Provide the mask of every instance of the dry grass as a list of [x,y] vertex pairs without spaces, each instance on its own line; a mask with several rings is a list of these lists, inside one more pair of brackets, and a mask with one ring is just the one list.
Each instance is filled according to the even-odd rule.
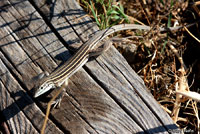
[[[130,31],[121,33],[120,36],[130,36],[134,38],[129,39],[129,43],[136,44],[137,48],[136,53],[133,53],[134,57],[134,61],[130,61],[129,63],[133,68],[143,79],[146,85],[153,95],[156,100],[161,104],[163,108],[172,118],[177,125],[178,126],[183,129],[199,130],[200,125],[199,114],[199,106],[198,101],[200,101],[200,95],[198,94],[200,87],[200,73],[199,75],[200,63],[199,59],[200,57],[200,33],[198,25],[200,14],[200,2],[194,2],[190,0],[169,1],[165,0],[119,0],[118,2],[114,2],[111,4],[118,4],[119,1],[124,7],[124,13],[128,16],[130,23],[137,23],[153,27],[151,31],[146,33],[139,31],[134,32]],[[164,32],[159,31],[159,27],[176,27],[180,26],[184,27],[174,31]],[[194,24],[188,28],[184,26],[187,26],[191,24]],[[124,55],[124,50],[120,50]]]

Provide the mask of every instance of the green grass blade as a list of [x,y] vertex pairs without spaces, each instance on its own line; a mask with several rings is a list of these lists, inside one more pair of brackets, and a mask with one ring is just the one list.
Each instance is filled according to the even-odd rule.
[[90,0],[90,4],[92,13],[98,26],[100,27],[100,23],[98,19],[94,10],[93,4],[92,4],[91,0]]

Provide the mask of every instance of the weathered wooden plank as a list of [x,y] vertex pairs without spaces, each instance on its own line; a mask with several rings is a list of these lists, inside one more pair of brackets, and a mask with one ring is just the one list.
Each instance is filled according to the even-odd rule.
[[[69,96],[74,98],[76,99],[72,102],[78,110],[79,108],[78,114],[85,118],[83,119],[94,128],[97,133],[135,133],[144,131],[140,128],[138,126],[118,105],[101,89],[97,83],[94,83],[93,79],[89,76],[87,74],[84,70],[81,70],[71,77],[72,81],[69,82],[69,85],[66,90]],[[62,119],[62,117],[66,117],[66,115],[57,115],[56,113],[60,111],[60,109],[57,109],[52,111],[52,115],[53,114],[58,117],[56,118]],[[63,108],[65,111],[69,111],[68,108],[64,107]],[[64,103],[65,99],[64,97],[63,101]]]
[[[9,52],[12,52],[13,54],[19,52],[22,54],[24,54],[24,53],[18,50],[14,52],[10,50],[11,48],[9,47],[5,47],[5,46],[1,48],[5,51],[3,52],[6,53],[11,56],[8,58],[10,59],[19,71],[21,73],[26,73],[30,75],[31,76],[33,76],[33,73],[30,72],[30,70],[26,70],[29,68],[24,68],[17,66],[17,64],[15,60]],[[19,40],[30,39],[27,37],[34,37],[34,35],[30,34],[27,35],[27,33],[24,35],[23,36],[24,33],[20,31],[15,35]],[[10,19],[13,18],[13,20],[11,21],[17,23],[18,18],[14,18],[13,17],[14,16],[6,16],[6,14],[3,14],[5,18],[7,17],[11,17],[8,19]],[[17,27],[16,25],[12,27],[12,26],[10,27],[14,29],[17,28],[23,27],[23,25],[19,25],[19,23]],[[25,42],[21,42],[19,43],[23,43],[24,47],[25,45],[29,45],[29,49],[31,48],[31,44],[29,42],[29,44]],[[25,59],[20,57],[19,56],[21,55],[16,55],[14,56],[22,61]],[[51,127],[53,126],[49,125],[48,125],[50,129],[50,130],[46,131],[47,132],[49,133],[51,129],[52,129]],[[45,68],[45,64],[43,63],[44,65],[41,67]],[[51,61],[49,64],[52,66],[52,65]],[[16,13],[14,12],[15,13],[15,17],[17,17]],[[38,61],[42,63],[43,61],[44,60],[40,61]],[[31,34],[31,32],[27,30],[29,34],[30,32]],[[56,38],[54,42],[56,42],[57,38]],[[34,120],[38,120],[36,117]],[[80,120],[77,121],[81,122],[81,118]],[[1,42],[4,44],[7,44],[3,42]],[[58,132],[54,131],[54,132],[58,133],[59,131]],[[40,123],[41,124],[42,124],[41,120]],[[38,127],[42,127],[40,126],[42,125],[38,126]],[[52,38],[54,37],[49,36]],[[27,50],[30,51],[31,53],[31,50]],[[32,74],[27,73],[29,72]],[[21,18],[21,16],[18,17]],[[9,22],[9,20],[6,21]],[[45,38],[48,39],[48,37]],[[37,55],[41,56],[38,54],[37,54]],[[25,60],[27,58],[26,56]],[[40,24],[42,23],[37,23]],[[31,27],[30,29],[32,30]],[[36,41],[35,44],[37,43]],[[31,61],[30,63],[32,64]],[[24,7],[23,5],[22,7]],[[34,68],[33,66],[32,68]],[[84,124],[83,122],[82,124]],[[30,7],[30,4],[29,5]],[[30,8],[29,9],[30,11]],[[45,31],[44,32],[45,34]],[[34,48],[34,45],[33,46]],[[51,49],[52,51],[52,48]],[[26,65],[27,67],[27,64]],[[22,77],[23,79],[23,76]]]
[[[3,83],[0,80],[0,99],[1,97],[0,106],[0,110],[1,110],[3,114],[7,115],[6,118],[8,125],[11,131],[11,133],[17,134],[18,133],[27,133],[34,134],[38,133],[34,126],[32,125],[30,121],[24,114],[20,109],[16,103],[16,101],[20,101],[19,100],[15,100],[10,96],[12,95],[10,94],[15,95],[13,94],[9,92],[8,91]],[[5,68],[5,67],[1,60],[0,61],[0,66],[1,68]],[[1,71],[1,76],[6,74],[7,73],[9,72],[4,72],[4,74],[3,75]],[[14,94],[16,95],[18,94]],[[2,101],[3,100],[5,101]]]
[[[97,61],[92,61],[85,65],[86,72],[82,69],[70,78],[69,86],[67,88],[67,95],[62,102],[60,109],[54,109],[50,118],[57,123],[64,133],[123,133],[150,132],[148,133],[159,132],[163,133],[167,131],[162,124],[164,124],[167,129],[172,128],[176,128],[168,116],[153,99],[144,89],[145,89],[142,81],[128,65],[120,54],[112,47],[107,53],[97,59]],[[2,51],[6,57],[1,58],[5,60],[8,68],[13,71],[14,76],[24,88],[30,90],[33,84],[28,85],[22,83],[26,80],[31,78],[41,72],[41,69],[50,72],[56,68],[60,61],[55,59],[56,54],[57,55],[63,52],[62,61],[67,60],[70,55],[67,50],[61,42],[60,36],[65,40],[68,45],[75,44],[74,42],[78,42],[77,47],[78,47],[85,41],[89,39],[87,38],[99,29],[92,23],[90,18],[86,17],[82,9],[73,1],[52,1],[52,3],[41,3],[42,1],[36,1],[41,10],[48,18],[51,23],[60,35],[58,39],[45,23],[28,1],[16,0],[6,0],[0,3],[0,7],[4,7],[5,11],[0,14],[6,22],[9,27],[3,37],[12,36],[12,39],[8,39],[5,41],[0,40],[0,45],[2,42]],[[27,112],[24,111],[30,119],[29,113],[33,112],[34,118],[31,118],[36,124],[37,129],[41,128],[42,120],[43,115],[42,115],[41,111],[36,114],[38,108],[37,106]],[[46,132],[51,133],[57,133],[59,132],[50,121]],[[163,116],[158,121],[157,119],[159,114]],[[9,45],[11,45],[14,44],[14,51]],[[3,22],[0,26],[5,26],[5,22],[1,21]],[[150,105],[153,105],[157,108],[152,108]],[[22,106],[22,111],[25,110]],[[150,115],[151,119],[148,118]],[[11,87],[6,88],[11,89]]]
[[[16,54],[18,50],[22,55],[28,54],[28,55],[25,59],[21,57],[21,58],[20,62],[26,59],[32,58],[31,52],[29,49],[33,48],[30,46],[38,46],[34,44],[39,44],[36,39],[31,39],[28,37],[34,38],[35,36],[32,31],[33,30],[31,26],[32,23],[28,25],[26,25],[27,27],[19,31],[15,31],[16,28],[19,28],[24,26],[22,21],[21,23],[16,21],[17,20],[22,20],[20,19],[24,17],[19,15],[18,13],[17,15],[17,11],[13,12],[16,8],[11,6],[27,7],[31,5],[19,5],[22,3],[17,2],[11,3],[14,1],[10,1],[11,5],[10,6],[11,9],[7,9],[9,12],[2,14],[2,15],[7,23],[12,22],[16,24],[10,25],[9,24],[10,29],[10,33],[9,34],[13,31],[14,31],[13,35],[17,41],[21,44],[19,45],[16,44],[14,48],[16,48],[17,46],[17,51],[11,51],[9,47],[5,46],[2,47],[3,52],[6,54],[10,55],[9,59],[14,66],[14,67],[9,66],[7,67],[14,68],[15,72],[19,72],[19,74],[24,73],[30,71],[30,68],[27,69],[20,66],[16,66],[19,65],[14,61],[17,60],[8,53],[11,52]],[[62,119],[70,119],[69,121],[63,120],[64,123],[62,127],[66,127],[67,128],[73,133],[87,133],[89,132],[96,133],[97,131],[93,129],[93,125],[91,128],[90,124],[86,124],[80,115],[83,113],[85,117],[87,113],[88,115],[88,110],[85,110],[79,106],[78,109],[74,107],[71,103],[71,99],[67,99],[64,104],[71,108],[66,110],[63,112],[59,112],[63,110],[59,108],[59,110],[55,117],[61,117],[54,119],[58,122]],[[104,131],[109,128],[107,125],[113,122],[114,123],[113,119],[111,117],[102,125],[98,125],[103,122],[101,121],[94,121],[98,116],[98,119],[101,119],[95,111],[95,109],[90,108],[91,112],[95,112],[89,116],[91,118],[90,122],[95,122],[98,127],[94,129],[99,129],[98,131]],[[120,124],[127,124],[127,126],[121,128],[119,129],[123,132],[127,131],[128,133],[142,131],[128,116],[124,118],[126,122]],[[119,109],[118,112],[126,115],[115,103],[113,105],[112,101],[107,101],[111,103],[107,107],[115,106],[116,109]],[[28,60],[29,62],[28,63],[24,62],[21,63],[32,64],[33,64],[31,68],[35,69],[35,64],[32,63],[33,59],[32,60]],[[88,98],[91,100],[86,102],[83,106],[86,105],[90,105],[90,101],[94,102],[94,99],[90,99],[91,97]],[[113,131],[113,132],[117,131],[120,132],[117,128],[118,127],[113,127],[109,129]],[[41,38],[47,38],[49,36],[40,38],[42,36],[38,36],[38,40],[45,40]],[[23,74],[22,76],[18,78],[22,81],[23,81]],[[42,65],[45,63],[39,65],[45,69],[45,65]],[[43,60],[39,61],[42,58],[38,58],[38,62],[43,62]],[[16,58],[20,59],[19,58],[20,55],[16,55]],[[24,48],[24,50],[19,51],[18,49],[22,49],[20,48]],[[90,80],[89,83],[94,83],[94,81]],[[59,115],[63,115],[64,112],[67,116],[61,116]],[[2,42],[2,44],[9,44],[6,42]],[[52,127],[51,125],[48,125],[48,129]],[[93,92],[95,87],[96,86],[92,86]],[[74,86],[76,87],[74,88],[80,89],[82,88]],[[36,68],[36,70],[34,73],[39,72]],[[31,73],[29,78],[34,75]],[[66,133],[68,131],[64,128],[63,128]],[[50,57],[54,55],[48,51],[47,52],[53,55],[50,56]],[[115,116],[114,112],[118,110],[114,110],[113,115],[114,116]],[[86,76],[88,75],[82,70]],[[128,118],[127,119],[129,123],[128,124],[127,123],[126,118]],[[79,100],[80,105],[81,104],[81,100]],[[28,17],[28,14],[24,15]],[[35,14],[31,14],[33,18],[33,16]],[[11,17],[8,20],[7,17]],[[29,47],[25,46],[29,44]],[[81,96],[81,90],[79,96]],[[120,117],[124,117],[121,114]],[[131,128],[128,131],[127,128]],[[37,55],[40,56],[39,52]],[[45,51],[40,51],[41,53]],[[28,40],[29,41],[24,41],[24,40]],[[108,100],[110,99],[108,96]],[[87,96],[83,97],[86,98]],[[106,118],[107,120],[107,117],[103,117]],[[112,122],[108,121],[111,120]],[[95,97],[94,94],[93,97]],[[29,10],[30,12],[30,7]],[[30,41],[33,40],[35,41]],[[24,53],[22,52],[25,51]],[[48,63],[51,64],[53,63]],[[76,112],[79,111],[81,112]],[[115,121],[118,122],[120,121]],[[117,125],[112,125],[115,126]]]
[[[50,71],[52,71],[54,66],[54,68],[55,68],[56,64],[53,66],[50,64],[48,63],[53,63],[53,60],[49,56],[45,50],[40,44],[36,37],[41,35],[34,35],[33,32],[35,31],[31,31],[28,29],[30,24],[31,27],[33,23],[32,22],[40,20],[42,20],[40,16],[36,12],[35,15],[33,10],[29,15],[30,16],[21,16],[18,11],[11,5],[15,5],[17,7],[26,8],[26,5],[20,5],[24,3],[19,1],[20,2],[11,3],[8,1],[4,1],[0,3],[2,7],[6,5],[9,7],[4,9],[8,12],[2,12],[1,15],[2,17],[8,25],[13,33],[12,35],[13,35],[16,40],[17,41],[21,43],[19,43],[21,46],[23,50],[27,52],[28,57],[31,57],[31,60],[35,63],[39,65],[44,64],[45,66],[44,65],[45,70]],[[42,23],[36,27],[33,26],[34,28],[38,28],[39,31],[41,26],[45,24],[44,22]],[[34,47],[30,44],[34,44],[35,45]],[[29,11],[28,8],[27,11]],[[3,45],[8,45],[6,44],[5,44]]]
[[[62,117],[59,117],[59,114],[55,114],[54,116],[57,117],[56,119],[62,119]],[[137,125],[136,124],[134,124],[134,122],[133,123],[129,123],[132,124],[133,126],[135,126],[135,129],[138,129],[136,128]],[[93,90],[96,90],[96,87],[95,86],[92,86],[93,87]],[[78,95],[77,92],[73,92],[74,94],[76,94],[75,96]],[[51,23],[53,21],[54,18],[51,19]],[[103,124],[103,126],[105,127],[106,124]],[[59,110],[62,111],[62,107]],[[123,130],[122,132],[126,130],[124,130],[121,128],[121,130]],[[92,83],[92,81],[87,84]],[[120,113],[123,113],[123,111],[121,111]],[[63,115],[64,118],[66,115]],[[80,89],[80,87],[78,87],[78,89]],[[65,122],[63,121],[64,123],[63,124],[65,124]],[[80,94],[80,96],[83,96]],[[90,101],[87,101],[87,102],[90,102]],[[124,118],[124,120],[127,118]],[[63,126],[66,126],[66,125],[63,125]],[[100,128],[101,126],[99,125]],[[95,96],[93,96],[95,98]],[[87,98],[86,96],[85,98]],[[68,113],[67,115],[69,115]],[[69,116],[68,118],[70,118]],[[134,129],[132,129],[133,131]],[[91,97],[88,97],[91,98]],[[78,100],[78,99],[75,99]],[[130,120],[130,119],[127,119]],[[141,131],[141,130],[138,130]],[[72,79],[74,79],[72,78]],[[113,105],[113,104],[111,103]],[[102,122],[101,123],[102,124]],[[98,127],[96,126],[96,127]],[[69,128],[69,129],[71,129]],[[45,13],[46,14],[46,13]],[[62,28],[61,28],[62,29]],[[73,80],[74,81],[74,80]],[[80,80],[79,80],[80,81]],[[82,82],[83,83],[83,82]],[[77,88],[77,87],[76,87]],[[82,87],[81,88],[82,88]],[[89,105],[89,104],[88,105]],[[71,110],[72,111],[72,110]],[[92,110],[91,110],[92,111]],[[115,110],[114,110],[115,111]],[[60,120],[59,121],[60,121]],[[114,122],[114,121],[113,121]],[[119,122],[119,121],[118,121]],[[126,121],[127,122],[127,121]],[[111,124],[111,123],[110,123]],[[68,126],[69,126],[69,125]],[[115,130],[116,131],[116,130]],[[119,131],[118,132],[119,132]]]
[[[18,105],[21,111],[23,111],[26,116],[32,123],[37,130],[40,130],[42,126],[42,120],[44,119],[44,115],[42,111],[37,107],[33,101],[27,94],[23,88],[27,89],[29,86],[22,83],[36,75],[41,71],[37,65],[35,65],[26,53],[19,44],[21,39],[12,31],[15,31],[10,28],[2,18],[1,16],[0,18],[0,22],[1,30],[0,28],[1,37],[0,42],[1,52],[0,56],[1,58],[9,69],[11,71],[13,71],[12,74],[8,73],[6,74],[2,73],[1,79],[4,84],[8,90],[14,94],[20,93],[18,94],[22,96],[14,96],[15,101],[16,100],[21,100],[16,102]],[[50,120],[47,125],[51,126],[49,130],[47,131],[50,133],[62,133]],[[13,23],[17,23],[16,19],[11,21],[7,21],[7,24]],[[6,14],[0,13],[6,17],[10,17],[9,19],[13,18],[13,16],[12,15],[8,16]],[[0,68],[0,72],[4,72],[6,68]],[[24,130],[26,127],[21,126]],[[6,113],[5,114],[5,116],[9,116]],[[14,28],[20,28],[21,26],[17,27]],[[23,33],[19,33],[17,34],[21,34]],[[25,38],[22,39],[25,40]],[[10,12],[5,12],[8,13]],[[31,44],[26,44],[29,45]],[[4,101],[6,100],[1,100]],[[14,122],[9,122],[12,123]]]
[[[28,38],[31,38],[30,34],[31,35],[32,35],[36,38],[32,38],[33,42],[38,41],[40,45],[34,45],[35,49],[31,51],[26,44],[22,47],[28,48],[26,50],[33,60],[38,59],[38,54],[44,54],[46,55],[41,55],[41,59],[42,57],[47,58],[44,56],[53,56],[53,58],[59,54],[64,53],[66,53],[62,56],[59,56],[60,60],[64,61],[64,60],[68,59],[70,55],[69,54],[60,41],[54,34],[52,30],[47,26],[42,18],[30,4],[28,1],[14,0],[10,0],[9,3],[12,4],[14,10],[9,10],[9,12],[15,16],[16,19],[17,17],[18,22],[21,26],[26,27]],[[71,39],[65,43],[70,44],[73,40],[74,36],[76,36],[72,31],[72,30],[69,25],[63,36],[66,36]],[[53,62],[51,61],[41,61],[37,63],[43,64],[47,66],[47,64]],[[55,69],[55,67],[52,67],[54,68],[46,71],[51,71]],[[59,63],[62,61],[55,60],[55,62]],[[23,34],[23,37],[26,38],[26,34]],[[60,24],[57,24],[62,26],[62,23],[57,22]],[[36,58],[33,56],[37,56]],[[47,69],[43,67],[45,70]],[[38,52],[43,51],[40,53]],[[17,3],[19,4],[14,4]],[[47,50],[49,51],[44,51]],[[48,55],[46,54],[49,53]]]
[[[12,101],[12,98],[16,101],[14,102],[13,103],[14,106],[15,102],[18,106],[19,107],[17,111],[16,112],[12,112],[12,116],[15,116],[19,112],[23,112],[26,116],[25,115],[26,120],[28,119],[39,132],[42,126],[42,122],[44,118],[44,114],[42,112],[35,104],[26,91],[25,91],[14,77],[11,72],[13,71],[8,69],[7,67],[10,66],[9,69],[14,68],[4,56],[0,51],[0,57],[4,64],[1,64],[1,67],[0,72],[1,78],[0,79],[5,86],[8,91],[11,95],[10,94],[11,97],[5,98],[1,98],[3,103],[4,101],[5,103],[6,99],[11,99]],[[51,121],[47,124],[52,127],[48,130],[48,133],[53,133],[58,132],[56,133],[61,133],[60,130],[57,129],[55,125],[54,126]],[[5,112],[4,114],[7,120],[9,125],[18,124],[14,122],[10,122],[10,120],[13,118],[8,118],[11,116]],[[25,131],[29,131],[30,130],[25,130],[31,127],[25,126],[16,126],[19,127]],[[3,107],[2,111],[6,111],[6,108],[4,109]],[[12,133],[14,129],[10,128],[10,129]],[[11,109],[13,108],[12,106]],[[23,125],[23,122],[22,123]]]
[[[87,71],[105,90],[128,114],[131,117],[145,130],[152,132],[166,132],[166,129],[175,129],[177,128],[173,123],[169,116],[164,112],[153,98],[146,90],[142,81],[129,66],[126,62],[124,58],[117,52],[112,47],[108,52],[101,57],[96,60],[98,61],[92,61],[86,64],[85,68]],[[52,17],[51,20],[58,14],[62,14],[60,18],[65,18],[67,22],[71,25],[77,34],[83,42],[87,40],[90,35],[98,30],[97,28],[87,16],[76,2],[72,0],[70,1],[66,0],[56,1],[47,4],[37,0],[34,0],[35,3],[40,9],[47,18],[50,13]],[[63,28],[58,26],[54,21],[51,21],[52,25],[57,29],[61,29]],[[63,37],[67,42],[68,38]],[[58,31],[61,35],[64,33]],[[156,106],[151,108],[151,105]],[[143,100],[146,103],[142,103]],[[164,127],[160,127],[164,125]],[[50,9],[53,8],[53,10]],[[148,118],[151,117],[151,119]]]
[[[27,30],[28,32],[23,36],[24,33],[20,31],[17,33],[16,34],[16,38],[18,38],[20,40],[24,39],[25,37],[34,37],[34,35],[30,34],[27,35],[27,33],[31,33],[31,32]],[[80,128],[81,129],[77,129],[77,126],[73,125],[73,128],[71,125],[71,121],[68,126],[74,129],[74,131],[79,132],[84,132],[88,131],[92,132],[94,130],[91,130],[88,128],[88,130],[84,130]],[[80,124],[84,126],[83,124],[86,124],[85,127],[89,127],[88,125],[82,121],[80,120],[82,120],[77,113],[76,113],[71,116],[74,117],[75,115],[78,116],[76,120],[76,121],[78,124],[76,125]],[[11,17],[9,19],[14,18],[12,21],[16,23],[15,19],[18,20],[17,16],[20,19],[22,16],[18,16],[14,11],[16,19],[11,16],[6,16],[6,14],[3,14],[5,18],[7,17]],[[18,67],[16,67],[19,72],[23,72],[23,71],[27,73],[28,73],[28,72],[25,67],[24,70],[22,68]],[[34,43],[29,44],[31,43],[27,44],[26,42],[21,42],[19,43],[23,43],[24,47],[25,45],[29,45],[29,49],[31,48],[31,44],[32,44]],[[13,29],[18,28],[20,28],[20,26],[19,24],[12,27],[11,25],[12,30]],[[6,47],[5,46],[5,50],[3,47],[3,49],[5,53],[9,53],[10,50],[6,51],[7,49],[11,49]],[[12,56],[10,56],[9,59],[14,62],[14,65],[18,65],[16,64],[15,63],[15,59],[12,59]],[[29,51],[24,50],[29,54],[29,52],[28,51],[32,52],[30,51],[32,50],[27,50]],[[43,66],[41,65],[45,70],[45,64],[43,63],[44,64]],[[47,126],[51,129],[52,126],[50,125]],[[31,24],[29,28],[32,30],[31,26],[32,26]],[[45,39],[48,39],[48,37],[45,37]],[[51,65],[53,63],[47,63]],[[19,58],[22,60],[23,60],[23,58]],[[22,25],[21,25],[22,28],[24,26]],[[49,49],[51,51],[52,49],[53,48]],[[54,42],[57,40],[56,38]],[[35,40],[35,44],[37,43]],[[15,5],[14,2],[13,5]],[[7,20],[8,22],[10,21],[8,20]],[[41,63],[43,62],[41,61],[40,61]],[[50,133],[47,131],[46,131],[46,132]],[[26,7],[28,6],[27,4]],[[20,6],[23,7],[25,6]],[[30,7],[29,10],[30,12]],[[53,55],[52,52],[51,54]],[[67,114],[70,115],[72,114]],[[81,131],[76,131],[79,130]],[[29,6],[31,6],[30,4]],[[40,24],[39,22],[38,24]],[[43,36],[42,38],[44,38]],[[26,38],[28,39],[30,38]],[[15,51],[14,53],[16,53]],[[20,53],[22,53],[21,51]],[[32,75],[31,73],[30,75]],[[72,105],[71,107],[73,107]],[[58,133],[57,131],[56,133]],[[44,32],[45,34],[45,31]],[[34,45],[33,46],[34,48]],[[18,51],[19,53],[19,50]],[[23,76],[22,77],[23,79]],[[70,104],[69,105],[70,107]],[[63,120],[63,117],[62,118]]]

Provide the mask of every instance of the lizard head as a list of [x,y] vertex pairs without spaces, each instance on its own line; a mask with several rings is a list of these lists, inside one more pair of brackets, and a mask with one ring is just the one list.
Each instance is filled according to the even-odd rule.
[[34,96],[35,98],[47,92],[53,88],[55,88],[54,84],[53,83],[53,82],[47,80],[47,78],[48,74],[46,73],[42,73],[38,75],[37,78],[37,83],[34,88],[35,88]]
[[49,81],[42,83],[37,89],[34,95],[35,98],[47,92],[53,88],[54,88],[54,84],[51,82],[47,82]]

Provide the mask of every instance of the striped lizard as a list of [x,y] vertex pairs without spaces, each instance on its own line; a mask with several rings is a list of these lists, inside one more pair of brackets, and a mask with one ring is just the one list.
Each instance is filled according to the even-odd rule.
[[[59,88],[59,89],[56,93],[51,99],[48,104],[47,107],[45,118],[42,128],[41,133],[43,134],[45,129],[48,118],[48,117],[52,103],[61,93],[63,89],[67,86],[68,82],[68,78],[71,76],[81,68],[88,60],[91,56],[99,55],[105,51],[110,47],[108,46],[102,47],[102,50],[96,51],[97,49],[95,48],[100,41],[101,41],[111,34],[112,34],[118,31],[132,29],[137,29],[150,30],[150,26],[145,26],[134,24],[119,24],[121,25],[116,25],[98,32],[84,44],[78,49],[78,50],[70,59],[57,69],[48,76],[44,76],[40,81],[38,85],[39,85],[33,97],[37,97],[45,93],[53,88]],[[107,45],[111,43],[103,43]]]

